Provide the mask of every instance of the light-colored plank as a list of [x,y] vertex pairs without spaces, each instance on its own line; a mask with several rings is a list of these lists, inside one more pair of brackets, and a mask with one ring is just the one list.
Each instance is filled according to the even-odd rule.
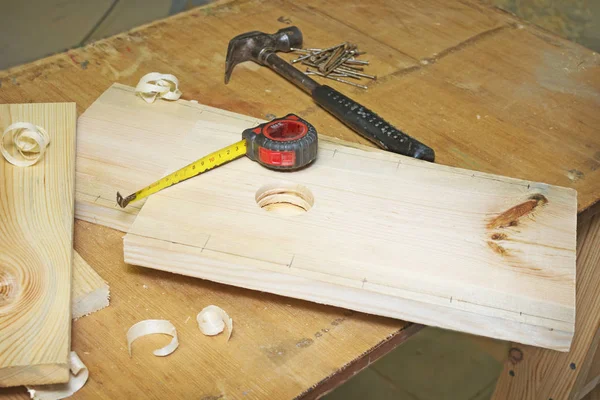
[[579,393],[585,383],[585,379],[598,345],[600,317],[600,298],[597,294],[600,277],[600,214],[590,219],[583,218],[578,227],[577,268],[577,311],[574,337],[571,351],[567,353],[560,353],[527,346],[515,346],[513,352],[519,357],[512,357],[506,362],[497,384],[493,400],[514,399],[534,400],[539,399],[579,399]]
[[73,260],[73,279],[72,284],[73,288],[72,299],[72,318],[77,319],[106,307],[109,305],[109,288],[107,284],[89,264],[81,257],[77,251],[74,251]]
[[[163,191],[147,200],[124,241],[126,262],[236,285],[441,327],[563,350],[569,349],[574,324],[576,195],[569,189],[440,166],[382,152],[370,152],[322,142],[317,161],[308,168],[287,175],[268,170],[245,158]],[[214,134],[216,129],[226,129],[220,123],[200,122],[182,139],[172,170],[236,140],[238,132]],[[314,198],[314,206],[308,212],[292,217],[260,209],[254,198],[275,188],[289,191],[291,197],[277,200],[279,208],[302,196]],[[125,118],[114,112],[101,118],[115,123],[111,136],[138,119],[129,107],[130,116]],[[184,130],[173,124],[174,131]]]
[[65,382],[69,376],[68,354],[70,350],[71,308],[71,288],[73,249],[73,224],[76,112],[74,103],[36,104],[0,105],[0,132],[13,122],[29,122],[47,129],[51,141],[43,158],[35,165],[25,168],[14,167],[3,159],[0,163],[1,188],[0,193],[0,218],[3,227],[0,231],[0,277],[1,285],[0,311],[0,386]]

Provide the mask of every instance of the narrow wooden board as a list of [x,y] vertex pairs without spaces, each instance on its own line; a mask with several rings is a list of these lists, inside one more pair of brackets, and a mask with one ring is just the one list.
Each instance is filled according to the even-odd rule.
[[29,122],[44,127],[52,139],[43,158],[35,165],[25,168],[14,167],[4,160],[0,160],[0,218],[3,227],[0,231],[0,280],[1,284],[0,314],[0,386],[12,386],[24,384],[47,384],[67,381],[69,376],[68,354],[70,350],[71,306],[71,286],[73,251],[74,190],[76,109],[73,103],[0,105],[0,131],[16,121]]
[[[574,190],[436,165],[382,152],[370,152],[322,142],[317,161],[307,169],[287,174],[268,170],[244,158],[173,187],[148,199],[124,240],[126,262],[240,286],[396,318],[503,339],[507,339],[565,351],[569,348],[574,325],[576,194]],[[214,134],[217,129],[224,129],[220,123],[200,122],[183,138],[172,170],[236,140],[238,132]],[[295,202],[294,193],[305,191],[307,201],[314,197],[314,206],[307,212],[292,217],[280,214],[282,203]],[[278,193],[271,213],[259,207],[257,199],[272,190]]]
[[74,251],[73,260],[73,279],[72,283],[73,287],[72,296],[72,318],[75,319],[88,315],[109,305],[109,286],[91,266],[81,257],[77,251]]

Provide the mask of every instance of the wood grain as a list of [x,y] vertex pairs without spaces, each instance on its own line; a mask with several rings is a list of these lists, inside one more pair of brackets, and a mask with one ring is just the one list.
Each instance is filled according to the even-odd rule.
[[[321,1],[299,4],[283,1],[249,1],[218,2],[88,45],[0,73],[0,98],[1,102],[75,101],[81,114],[115,81],[132,86],[148,71],[174,72],[182,83],[184,98],[260,118],[295,111],[315,125],[321,134],[364,143],[357,135],[318,107],[292,85],[267,70],[251,63],[239,64],[229,85],[223,86],[222,77],[227,42],[236,34],[254,28],[270,33],[289,24],[298,24],[305,35],[305,44],[321,46],[352,40],[368,51],[372,67],[380,79],[365,92],[332,81],[331,85],[361,102],[412,135],[435,148],[438,163],[577,188],[580,212],[596,204],[600,198],[600,169],[597,104],[600,87],[600,68],[597,54],[500,11],[469,0],[451,3],[439,0],[420,0],[409,3],[348,0],[342,5]],[[108,309],[77,321],[74,326],[74,348],[81,352],[110,347],[106,343],[120,343],[109,332],[120,329],[135,305],[185,306],[198,290],[194,283],[181,278],[171,288],[188,296],[162,298],[150,290],[132,290],[131,269],[120,263],[103,264],[109,258],[120,260],[122,250],[117,232],[77,221],[76,248],[111,285],[113,304]],[[294,397],[296,385],[314,394],[306,375],[317,369],[313,382],[328,377],[333,382],[347,359],[369,358],[362,350],[386,341],[389,335],[406,325],[399,321],[361,315],[365,325],[341,324],[348,334],[333,336],[327,344],[332,350],[341,348],[342,358],[334,351],[327,353],[328,361],[323,363],[315,345],[303,350],[312,354],[310,370],[297,367],[294,356],[287,359],[293,375],[281,369],[261,368],[265,375],[251,375],[243,381],[259,380],[268,389],[277,381],[279,397]],[[88,390],[102,398],[102,382],[114,382],[118,386],[107,399],[128,397],[118,389],[132,381],[146,393],[159,393],[166,388],[162,381],[145,379],[146,369],[110,353],[123,367],[117,372],[103,368],[93,371]],[[277,297],[265,294],[253,297],[256,314],[265,307],[284,324],[291,320],[298,338],[307,335],[314,314],[336,320],[336,308],[307,308],[302,317],[309,324],[304,331],[287,308],[271,307]],[[226,286],[227,298],[246,312],[244,290]],[[198,383],[195,378],[175,389],[181,398],[197,389]],[[213,285],[210,300],[219,303],[223,286]],[[145,270],[143,277],[166,281],[162,272]],[[559,363],[544,367],[557,370],[558,377],[571,372]],[[101,360],[95,352],[82,360],[97,364]],[[275,345],[276,337],[271,335],[264,341]],[[239,375],[229,377],[229,382],[239,382]],[[173,369],[186,368],[173,361]],[[348,357],[345,349],[356,349]]]
[[0,218],[2,225],[0,232],[0,330],[0,386],[8,386],[65,382],[69,376],[68,356],[70,349],[71,311],[71,282],[73,251],[75,128],[75,103],[57,104],[32,104],[0,105],[0,131],[15,122],[28,122],[44,127],[49,134],[51,142],[42,160],[32,166],[24,168],[14,167],[4,160],[0,160],[1,189],[0,194]]
[[[160,101],[150,106],[134,94],[134,88],[114,83],[78,118],[77,168],[76,173],[76,218],[127,232],[145,201],[133,203],[125,209],[120,208],[115,201],[117,189],[122,193],[132,193],[162,177],[174,160],[178,159],[182,140],[195,125],[202,122],[223,123],[230,129],[238,130],[240,137],[242,130],[265,121],[187,101],[168,102]],[[220,135],[220,130],[217,126],[213,134]],[[128,125],[119,124],[124,120],[128,119]],[[139,118],[127,119],[135,113]]]
[[[564,350],[569,348],[574,319],[576,194],[571,190],[430,164],[380,151],[370,152],[322,142],[317,161],[307,168],[287,175],[268,170],[244,158],[158,193],[147,200],[124,240],[125,260],[132,263],[269,292],[442,327]],[[157,109],[150,114],[146,105],[133,95],[132,89],[112,88],[113,108],[96,102],[86,113],[86,129],[79,130],[84,144],[87,137],[113,146],[125,130],[127,140],[134,136],[140,145],[123,155],[82,144],[82,157],[125,167],[139,149],[150,154],[159,154],[169,134],[145,128],[165,124],[178,135],[169,172],[239,139],[239,126],[227,126],[228,117],[215,123],[186,116],[176,109],[191,110],[194,104],[172,103],[170,115],[178,115],[177,119],[166,117]],[[98,176],[85,172],[90,181],[118,182],[123,176],[102,168]],[[279,214],[287,207],[294,212],[310,207],[309,211],[291,218]],[[248,117],[246,128],[254,125]]]
[[109,305],[109,288],[107,284],[89,264],[81,257],[77,251],[74,251],[73,259],[72,300],[72,318],[75,319],[88,315]]
[[[493,399],[580,399],[580,393],[586,383],[586,378],[598,346],[600,319],[600,299],[597,295],[597,288],[600,281],[600,214],[590,218],[583,218],[578,227],[577,266],[577,311],[575,325],[575,333],[571,351],[567,353],[554,352],[528,346],[517,346],[511,351],[519,356],[509,358],[501,375]],[[586,388],[590,391],[594,386]]]

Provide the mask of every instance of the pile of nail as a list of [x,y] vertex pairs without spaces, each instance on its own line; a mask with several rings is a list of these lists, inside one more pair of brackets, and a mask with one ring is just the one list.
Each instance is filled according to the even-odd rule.
[[298,48],[291,48],[293,52],[300,54],[298,58],[291,60],[291,64],[301,63],[307,66],[305,73],[308,75],[316,75],[361,88],[367,89],[367,86],[343,78],[348,78],[360,81],[363,78],[376,80],[376,76],[364,73],[364,67],[369,65],[369,61],[356,59],[357,57],[365,53],[358,50],[357,46],[348,42],[344,42],[335,46],[323,49],[313,48],[304,49]]

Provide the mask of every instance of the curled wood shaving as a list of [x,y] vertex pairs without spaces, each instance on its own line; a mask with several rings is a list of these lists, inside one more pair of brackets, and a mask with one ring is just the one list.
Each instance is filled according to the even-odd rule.
[[179,99],[182,93],[178,87],[179,81],[173,74],[162,74],[157,72],[153,72],[145,75],[141,78],[135,90],[137,94],[149,103],[153,103],[158,98],[162,98],[168,100],[175,100]]
[[22,167],[31,166],[41,159],[50,141],[50,138],[46,130],[39,126],[25,122],[17,122],[12,124],[5,129],[0,142],[0,151],[7,161],[16,166]]
[[228,336],[227,340],[229,341],[232,333],[233,325],[232,320],[226,312],[220,307],[213,305],[209,305],[202,310],[197,316],[197,320],[199,327],[203,334],[210,336],[216,335],[222,332],[226,324],[228,330]]
[[41,400],[57,400],[69,397],[82,388],[85,384],[89,376],[89,371],[75,352],[71,350],[69,359],[71,375],[68,382],[59,384],[44,385],[38,386],[28,386],[27,389],[32,399]]
[[143,320],[133,325],[127,332],[127,339],[130,358],[132,354],[131,347],[132,342],[140,337],[152,334],[165,334],[173,337],[172,341],[166,346],[160,349],[154,350],[153,353],[156,356],[167,356],[176,350],[179,345],[176,328],[169,320]]

